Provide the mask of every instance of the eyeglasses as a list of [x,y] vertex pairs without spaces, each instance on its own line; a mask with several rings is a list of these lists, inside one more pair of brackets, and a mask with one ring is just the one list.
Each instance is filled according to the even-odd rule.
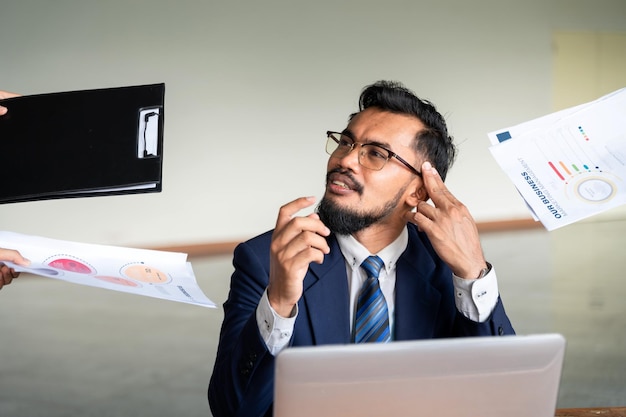
[[409,169],[413,173],[421,177],[421,173],[410,164],[394,152],[379,145],[371,143],[364,144],[355,142],[354,140],[345,134],[329,131],[327,133],[326,152],[330,155],[335,157],[342,158],[349,154],[357,145],[361,147],[358,152],[358,160],[359,164],[368,169],[375,170],[381,170],[390,158],[395,158]]

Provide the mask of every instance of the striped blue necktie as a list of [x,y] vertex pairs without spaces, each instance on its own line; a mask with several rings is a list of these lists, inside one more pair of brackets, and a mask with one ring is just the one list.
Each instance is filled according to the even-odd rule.
[[384,342],[390,341],[391,337],[389,325],[389,318],[387,304],[380,288],[378,278],[380,270],[384,263],[378,256],[369,256],[361,265],[365,270],[368,276],[359,294],[357,301],[357,307],[355,323],[355,334],[354,339],[355,343]]

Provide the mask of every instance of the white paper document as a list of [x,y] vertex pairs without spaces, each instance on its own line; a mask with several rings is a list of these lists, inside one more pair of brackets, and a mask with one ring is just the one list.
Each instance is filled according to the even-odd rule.
[[514,126],[502,129],[488,134],[491,144],[490,151],[500,166],[512,181],[536,218],[541,221],[547,230],[553,230],[626,203],[626,87],[593,101]]
[[23,256],[31,261],[30,267],[22,267],[8,262],[4,262],[18,271],[79,284],[174,301],[215,308],[215,304],[206,297],[198,285],[191,264],[187,260],[187,254],[180,253],[90,244],[58,240],[3,231],[0,231],[0,247],[18,250]]

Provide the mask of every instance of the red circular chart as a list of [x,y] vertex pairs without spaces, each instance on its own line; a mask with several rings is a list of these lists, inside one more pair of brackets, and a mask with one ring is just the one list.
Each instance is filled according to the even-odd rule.
[[70,272],[82,274],[91,274],[95,273],[95,270],[85,262],[73,258],[65,257],[60,257],[48,262],[47,265],[53,268]]

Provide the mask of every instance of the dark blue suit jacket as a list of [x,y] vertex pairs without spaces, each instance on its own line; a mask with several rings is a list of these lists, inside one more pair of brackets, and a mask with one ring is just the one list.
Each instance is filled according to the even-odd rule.
[[[234,267],[228,299],[224,304],[224,317],[215,365],[209,386],[208,397],[214,417],[237,416],[248,417],[271,415],[273,398],[274,358],[268,351],[258,329],[255,312],[259,301],[268,283],[271,231],[238,245],[234,253]],[[407,248],[398,261],[396,272],[394,341],[452,337],[515,334],[500,299],[491,317],[486,322],[478,323],[468,319],[456,309],[451,271],[445,263],[437,256],[425,235],[409,224],[409,242]],[[312,263],[304,280],[304,293],[298,304],[299,310],[290,344],[296,346],[351,343],[348,284],[345,261],[335,238],[332,234],[328,239],[331,250],[322,264]]]

